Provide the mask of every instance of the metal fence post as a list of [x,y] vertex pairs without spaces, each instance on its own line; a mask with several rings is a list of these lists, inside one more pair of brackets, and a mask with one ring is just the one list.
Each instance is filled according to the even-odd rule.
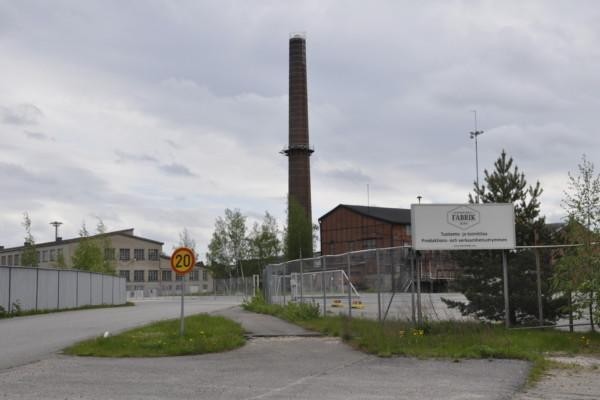
[[325,256],[321,256],[320,259],[322,267],[322,280],[323,300],[323,316],[326,316],[326,296],[325,279],[326,265],[326,261]]
[[378,315],[378,320],[380,323],[382,319],[381,316],[381,278],[380,269],[379,250],[377,249],[375,250],[376,260],[377,282],[377,293]]
[[36,311],[38,310],[38,306],[39,288],[39,268],[37,268],[36,271],[36,294],[35,309]]
[[[544,323],[543,311],[542,294],[541,271],[541,264],[540,259],[539,248],[535,247],[533,251],[534,251],[536,264],[537,286],[538,310],[538,315],[539,325],[543,325]],[[534,232],[534,245],[536,246],[538,245],[539,235],[537,229]]]
[[415,253],[414,249],[411,248],[410,252],[411,268],[411,304],[412,322],[414,326],[416,323],[416,319],[415,296],[415,289],[416,291],[415,282]]
[[8,283],[8,313],[10,314],[12,311],[12,304],[11,300],[12,290],[12,267],[9,266],[8,269],[9,274]]
[[57,273],[57,310],[60,309],[60,270],[58,270]]
[[79,272],[77,271],[75,271],[76,277],[76,298],[75,307],[79,307],[78,286],[79,288]]
[[351,254],[349,251],[347,254],[347,267],[348,289],[348,317],[351,318],[352,316],[352,299],[351,301],[352,293],[352,286],[350,278],[351,274]]
[[283,297],[283,304],[285,307],[286,303],[286,281],[287,263],[285,263],[283,269],[283,274],[281,282],[281,285]]
[[301,248],[300,251],[300,302],[303,303],[303,258]]
[[421,292],[421,280],[422,266],[422,262],[421,258],[417,252],[416,256],[417,276],[417,311],[418,325],[422,327],[423,321],[422,313]]
[[506,252],[505,250],[501,250],[502,252],[503,275],[504,285],[504,295],[505,317],[505,324],[506,328],[510,328],[510,320],[509,295],[508,290],[509,292],[508,277],[508,270]]

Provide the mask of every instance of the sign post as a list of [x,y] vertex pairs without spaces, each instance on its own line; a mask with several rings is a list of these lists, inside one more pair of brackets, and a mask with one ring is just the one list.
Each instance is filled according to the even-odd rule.
[[505,308],[505,326],[510,328],[508,285],[508,271],[506,251],[516,247],[514,208],[513,204],[507,203],[487,203],[483,204],[412,204],[411,209],[412,243],[413,250],[502,250],[504,304]]
[[170,263],[172,270],[177,274],[182,276],[181,287],[181,301],[180,324],[180,336],[184,336],[184,302],[185,280],[185,275],[189,273],[192,270],[196,263],[195,253],[192,249],[184,247],[176,248],[171,256]]

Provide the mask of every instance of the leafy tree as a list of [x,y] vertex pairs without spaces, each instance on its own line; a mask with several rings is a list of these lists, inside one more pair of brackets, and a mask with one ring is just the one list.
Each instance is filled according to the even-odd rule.
[[97,235],[97,240],[96,244],[100,247],[101,252],[103,256],[102,270],[98,272],[103,272],[109,274],[116,274],[116,269],[114,257],[109,255],[108,250],[112,248],[112,242],[109,235],[107,233],[107,229],[102,219],[98,218],[98,222],[96,227]]
[[194,239],[189,232],[187,228],[183,227],[185,228],[179,234],[179,240],[178,245],[181,247],[186,247],[192,249],[197,258],[198,258],[198,254],[196,250],[196,243]]
[[241,263],[248,256],[248,242],[246,236],[246,217],[237,209],[233,210],[225,209],[225,218],[218,217],[215,222],[215,229],[208,247],[207,259],[211,270],[216,278],[231,277],[238,274],[244,275]]
[[[482,203],[512,203],[514,207],[517,245],[533,245],[536,231],[540,236],[541,241],[550,241],[550,233],[546,227],[544,217],[540,215],[540,203],[539,198],[542,193],[542,189],[538,181],[535,186],[528,185],[524,175],[503,150],[494,165],[494,172],[484,171],[485,178],[483,184],[479,186],[475,182],[474,195],[469,194],[469,202],[474,203],[474,197],[478,196]],[[456,283],[467,299],[468,303],[444,300],[449,306],[458,308],[463,315],[471,315],[490,320],[503,320],[505,316],[501,253],[497,251],[457,251],[451,254],[461,268],[461,273]],[[510,310],[508,311],[511,324],[526,323],[537,318],[538,305],[537,298],[535,256],[531,250],[519,249],[507,253],[508,266]],[[560,315],[559,309],[565,300],[553,297],[552,288],[548,282],[551,275],[551,258],[547,255],[541,259],[543,305],[545,318],[552,321],[556,320]]]
[[276,219],[266,211],[261,224],[255,223],[249,236],[249,256],[259,264],[256,267],[252,269],[252,273],[259,273],[264,265],[266,263],[272,260],[280,254],[281,250],[281,242],[279,238],[279,231]]
[[600,319],[600,258],[599,249],[593,245],[593,241],[597,241],[600,234],[600,175],[594,174],[594,166],[583,154],[581,164],[578,164],[579,175],[575,176],[569,173],[568,187],[564,194],[562,205],[568,215],[568,222],[564,232],[565,241],[570,244],[583,244],[583,246],[568,248],[558,262],[554,282],[558,290],[566,292],[570,300],[568,310],[581,316],[581,311],[587,308],[592,328]]
[[307,216],[305,211],[298,201],[292,197],[288,197],[288,224],[284,234],[285,240],[285,255],[288,260],[311,257],[313,256],[314,234],[314,228],[312,223]]
[[56,267],[59,268],[63,269],[67,268],[66,261],[64,256],[62,252],[58,254],[57,257],[55,264]]
[[89,271],[110,274],[115,274],[115,268],[112,261],[105,256],[105,249],[110,248],[110,239],[106,233],[106,228],[100,219],[97,227],[98,235],[94,236],[90,236],[84,221],[80,230],[80,238],[79,243],[72,257],[72,262],[73,268]]
[[38,267],[39,265],[39,261],[37,256],[37,252],[34,238],[31,232],[31,220],[28,213],[24,211],[24,219],[22,224],[25,229],[26,234],[25,237],[25,247],[23,252],[21,256],[21,265],[25,266]]

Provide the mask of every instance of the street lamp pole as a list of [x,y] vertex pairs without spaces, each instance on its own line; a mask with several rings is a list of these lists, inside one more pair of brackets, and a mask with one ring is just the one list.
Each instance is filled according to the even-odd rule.
[[476,166],[476,183],[477,187],[476,202],[479,203],[479,193],[478,195],[479,187],[479,183],[478,160],[478,139],[477,141],[478,136],[484,133],[484,131],[482,130],[478,130],[477,127],[477,111],[475,110],[471,110],[474,114],[474,124],[475,128],[474,131],[470,131],[470,137],[471,139],[475,139],[475,144]]

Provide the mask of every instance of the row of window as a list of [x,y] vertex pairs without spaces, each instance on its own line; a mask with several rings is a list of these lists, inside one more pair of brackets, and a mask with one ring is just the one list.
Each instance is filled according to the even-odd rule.
[[[57,260],[63,255],[63,251],[62,247],[57,249],[53,249],[37,251],[37,261],[42,263],[59,261]],[[146,260],[146,254],[149,261],[159,261],[159,249],[149,249],[138,248],[133,249],[134,261],[142,261]],[[16,266],[20,265],[20,257],[19,253],[14,255],[4,255],[0,256],[0,265]],[[131,249],[125,248],[119,248],[119,261],[130,261]],[[116,248],[104,248],[104,256],[106,260],[115,260]]]
[[[37,262],[52,262],[57,261],[62,256],[63,252],[62,247],[57,249],[53,249],[47,250],[37,251]],[[21,258],[21,254],[16,254],[12,255],[4,255],[0,256],[0,265],[16,266],[20,265]]]
[[[142,261],[146,260],[146,251],[147,253],[147,259],[151,261],[159,261],[159,249],[149,249],[137,248],[133,250],[133,259],[136,261]],[[119,248],[119,261],[129,261],[131,258],[131,249],[127,248]],[[116,248],[104,248],[105,252],[104,256],[106,260],[115,260],[116,254]]]
[[[200,272],[202,272],[202,281],[208,281],[208,271],[204,269],[200,271],[197,270],[193,271],[189,274],[189,281],[200,281]],[[145,270],[133,270],[133,282],[145,282]],[[147,282],[159,282],[159,270],[149,270],[147,276]],[[161,281],[172,281],[173,271],[169,270],[162,270],[161,273]],[[125,278],[127,282],[131,282],[131,275],[129,270],[120,270],[119,273],[120,276]],[[183,281],[183,276],[175,273],[175,281]]]

